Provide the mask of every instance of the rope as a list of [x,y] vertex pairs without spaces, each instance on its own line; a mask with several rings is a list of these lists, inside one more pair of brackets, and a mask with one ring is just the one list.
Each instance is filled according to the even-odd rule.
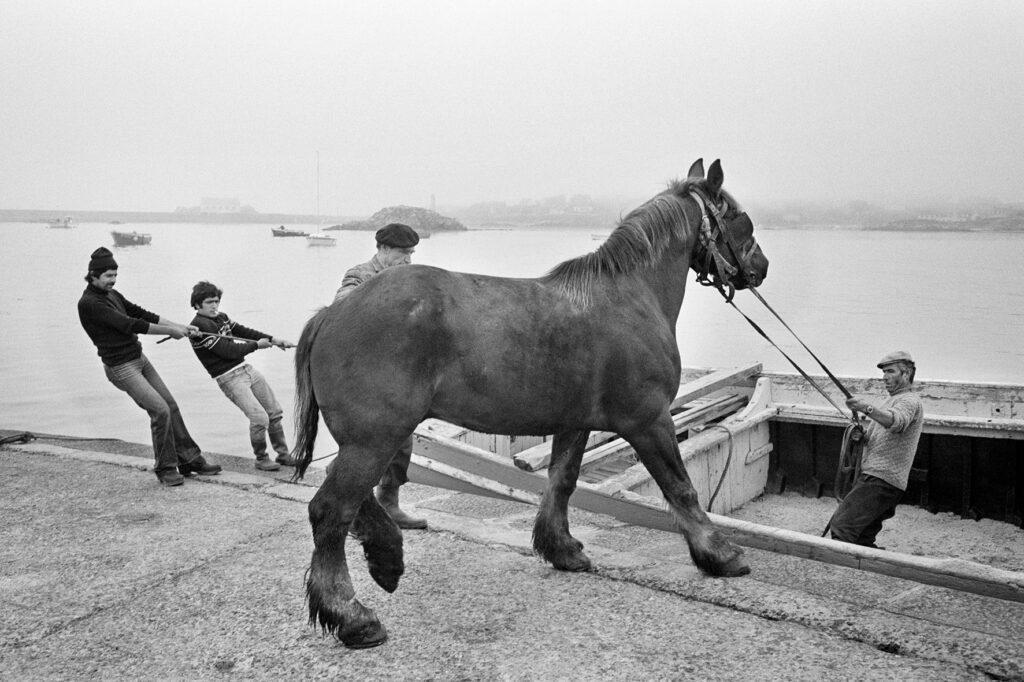
[[[773,341],[760,326],[738,308],[733,301],[727,299],[727,302],[766,340],[774,347],[795,367],[805,380],[825,398],[844,418],[847,416],[845,411],[804,371],[804,369]],[[849,397],[851,397],[844,387],[840,386],[841,390]],[[751,288],[751,291],[756,291],[756,289]]]
[[[863,429],[858,423],[851,423],[846,428],[844,432],[838,465],[834,481],[834,495],[839,502],[844,498],[861,473],[861,451]],[[820,536],[825,538],[831,527],[833,513]]]
[[728,435],[728,446],[726,462],[719,480],[711,496],[707,505],[707,511],[710,511],[713,504],[714,503],[727,475],[733,454],[735,433],[723,424],[717,423],[706,427],[703,431],[717,428],[725,431]]
[[12,443],[27,443],[35,440],[81,442],[117,442],[121,439],[104,437],[104,438],[81,437],[61,436],[38,436],[30,432],[22,432],[22,433],[2,438],[0,438],[0,445],[4,445]]

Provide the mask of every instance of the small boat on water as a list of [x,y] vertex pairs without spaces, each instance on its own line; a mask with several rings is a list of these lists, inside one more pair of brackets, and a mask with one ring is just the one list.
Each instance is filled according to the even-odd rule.
[[309,236],[309,233],[301,230],[285,227],[283,225],[277,228],[272,228],[272,233],[274,237],[305,237]]
[[336,246],[336,239],[335,237],[324,232],[316,232],[306,236],[307,244],[309,246]]
[[48,221],[48,228],[69,228],[78,227],[71,216],[66,216],[64,217]]
[[152,239],[152,235],[148,233],[139,233],[135,231],[129,232],[124,232],[113,230],[111,234],[114,240],[114,245],[119,247],[149,245]]

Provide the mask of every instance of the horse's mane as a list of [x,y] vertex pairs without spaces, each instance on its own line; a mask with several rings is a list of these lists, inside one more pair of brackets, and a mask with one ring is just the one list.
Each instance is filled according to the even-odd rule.
[[542,282],[557,288],[577,306],[588,307],[590,300],[590,292],[594,283],[603,277],[623,275],[645,268],[658,261],[670,245],[674,230],[685,222],[682,198],[688,194],[690,188],[703,181],[699,178],[671,181],[668,188],[629,213],[596,251],[565,261],[557,265],[541,278]]

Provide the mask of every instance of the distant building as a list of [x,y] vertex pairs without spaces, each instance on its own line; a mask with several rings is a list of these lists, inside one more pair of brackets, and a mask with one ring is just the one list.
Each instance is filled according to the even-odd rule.
[[239,199],[235,198],[217,198],[203,197],[201,200],[200,213],[205,214],[237,214],[241,212],[241,207]]

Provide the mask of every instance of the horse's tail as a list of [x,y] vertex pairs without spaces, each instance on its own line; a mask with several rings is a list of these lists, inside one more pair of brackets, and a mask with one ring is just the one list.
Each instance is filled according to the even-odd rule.
[[302,478],[312,459],[320,419],[319,406],[313,391],[310,359],[313,343],[319,330],[326,318],[327,307],[320,309],[306,324],[300,336],[295,352],[295,422],[296,438],[292,453],[296,461],[294,474],[292,480],[296,481]]

